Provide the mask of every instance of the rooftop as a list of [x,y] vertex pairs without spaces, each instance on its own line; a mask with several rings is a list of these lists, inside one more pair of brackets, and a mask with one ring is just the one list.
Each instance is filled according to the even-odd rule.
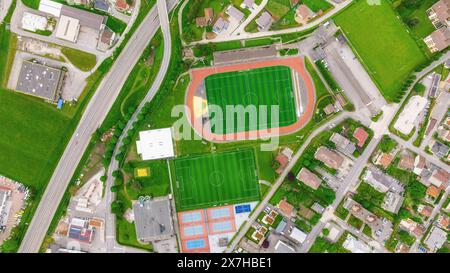
[[23,61],[19,76],[18,82],[16,88],[19,91],[31,95],[46,99],[46,100],[55,101],[57,100],[57,96],[62,84],[64,73],[61,69],[50,67],[43,64],[38,63],[29,61]]
[[141,201],[137,202],[133,205],[133,210],[135,217],[136,232],[139,240],[144,241],[150,241],[162,238],[173,235],[174,231],[172,223],[172,217],[170,207],[170,201],[166,198],[161,199]]
[[157,159],[170,158],[174,156],[174,149],[173,145],[171,128],[162,128],[164,129],[159,129],[144,131],[139,132],[139,140],[136,141],[137,149],[137,153],[141,155],[142,160],[152,160]]
[[337,170],[341,167],[344,162],[344,158],[342,156],[335,152],[327,148],[327,147],[321,146],[316,152],[315,154],[315,158],[320,161],[322,162],[329,167]]
[[315,174],[308,170],[307,168],[303,167],[297,175],[297,179],[313,189],[316,190],[320,187],[321,183],[321,179]]

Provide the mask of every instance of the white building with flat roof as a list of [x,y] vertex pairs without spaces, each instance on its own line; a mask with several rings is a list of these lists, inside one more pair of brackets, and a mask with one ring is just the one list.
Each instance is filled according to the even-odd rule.
[[41,0],[39,4],[39,6],[38,10],[52,15],[59,18],[61,11],[63,4],[48,0]]
[[22,29],[30,31],[35,32],[38,30],[46,30],[48,22],[46,17],[31,13],[27,12],[24,12],[23,15],[21,23],[22,23]]
[[404,109],[400,114],[395,124],[394,123],[394,128],[401,132],[402,134],[407,135],[411,132],[415,125],[417,119],[419,115],[426,107],[428,102],[427,98],[420,96],[416,95],[411,98]]
[[172,138],[172,133],[171,128],[162,128],[164,129],[159,129],[144,131],[139,132],[139,140],[136,141],[137,151],[139,155],[141,155],[142,160],[151,160],[169,158],[174,157],[174,150]]
[[62,15],[59,20],[55,35],[57,38],[76,43],[80,29],[80,23],[78,19],[73,18],[63,15]]

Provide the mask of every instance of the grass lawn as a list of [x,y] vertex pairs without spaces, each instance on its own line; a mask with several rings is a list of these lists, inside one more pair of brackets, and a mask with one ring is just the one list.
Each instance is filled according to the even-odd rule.
[[314,12],[318,12],[319,10],[326,11],[331,8],[333,8],[333,6],[328,2],[324,0],[303,0],[302,2],[310,9]]
[[182,157],[174,160],[173,162],[175,177],[173,188],[175,196],[175,200],[178,210],[185,210],[210,207],[212,206],[258,200],[260,196],[256,166],[253,150],[249,149],[244,149],[246,150]]
[[131,165],[135,168],[149,168],[149,176],[145,177],[136,177],[127,183],[127,192],[129,197],[133,200],[137,200],[139,196],[149,195],[154,197],[163,196],[167,195],[170,190],[170,183],[167,162],[164,160],[154,160],[150,161],[136,162],[131,162]]
[[71,125],[70,118],[57,111],[55,105],[48,104],[38,99],[27,96],[3,89],[0,89],[0,100],[3,104],[0,108],[0,169],[2,174],[25,184],[35,190],[39,190],[43,188],[49,179],[61,153],[62,153],[67,138],[66,134]]
[[341,27],[362,61],[364,65],[386,99],[390,102],[396,98],[401,90],[403,82],[409,75],[413,71],[415,67],[425,61],[426,57],[412,37],[407,32],[402,22],[397,18],[395,13],[390,4],[386,0],[382,0],[380,5],[374,5],[370,6],[367,2],[362,0],[357,2],[338,15],[335,19],[336,24]]
[[[283,66],[274,66],[243,71],[230,72],[211,75],[205,79],[206,94],[208,103],[210,109],[212,104],[219,106],[224,114],[222,121],[218,120],[215,126],[211,128],[213,133],[231,133],[286,126],[294,123],[297,119],[296,115],[292,81],[290,68]],[[226,123],[230,120],[225,116],[226,112],[226,106],[235,106],[240,105],[245,107],[252,106],[256,107],[258,118],[257,122],[252,122],[251,118],[245,118],[245,124],[239,124],[239,115],[233,115],[234,125],[229,129]],[[279,122],[272,122],[271,105],[279,105]],[[259,107],[266,106],[267,114],[260,113]],[[213,121],[216,115],[213,111],[210,115]],[[264,119],[264,123],[260,122]]]
[[421,0],[419,6],[416,8],[409,8],[402,5],[398,6],[396,9],[400,16],[405,23],[410,29],[414,36],[418,39],[422,39],[429,35],[429,34],[435,30],[433,25],[427,16],[426,12],[433,4],[437,2],[437,0]]
[[68,59],[72,64],[78,68],[83,71],[90,71],[96,64],[96,56],[92,54],[71,48],[63,47],[61,51]]

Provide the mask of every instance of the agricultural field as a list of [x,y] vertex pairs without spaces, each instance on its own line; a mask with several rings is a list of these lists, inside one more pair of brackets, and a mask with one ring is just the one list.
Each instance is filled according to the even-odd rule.
[[213,206],[258,200],[260,196],[256,166],[254,154],[252,148],[238,151],[182,157],[173,161],[173,167],[175,175],[175,179],[172,183],[177,207],[180,211],[200,208],[204,208]]
[[[224,113],[227,106],[234,106],[241,105],[245,107],[251,106],[255,106],[258,113],[258,124],[251,123],[249,119],[246,119],[245,124],[239,124],[239,120],[235,119],[234,125],[231,129],[226,126],[227,120],[224,118],[222,122],[218,122],[224,130],[213,127],[211,132],[218,133],[231,133],[277,127],[281,127],[293,124],[296,120],[296,114],[291,73],[291,68],[283,66],[275,66],[243,71],[230,72],[211,75],[205,79],[205,83],[208,106],[215,105],[220,107]],[[275,124],[272,123],[271,105],[279,105],[280,111],[279,121]],[[267,119],[265,124],[259,124],[262,114],[259,108],[261,106],[267,107]]]
[[397,17],[389,2],[382,0],[380,5],[374,5],[370,6],[366,1],[358,1],[341,13],[335,19],[335,23],[340,26],[349,40],[353,48],[370,75],[378,86],[384,97],[391,102],[400,94],[403,82],[418,65],[426,61],[426,57],[412,37],[406,30],[405,26]]

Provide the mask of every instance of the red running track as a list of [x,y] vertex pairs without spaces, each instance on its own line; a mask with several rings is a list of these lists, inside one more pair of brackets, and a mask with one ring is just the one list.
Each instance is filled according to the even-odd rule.
[[[209,141],[216,142],[242,140],[271,137],[275,136],[291,134],[297,131],[305,125],[311,118],[314,112],[315,94],[314,85],[305,67],[304,61],[302,57],[297,56],[272,60],[260,61],[223,66],[195,69],[191,71],[191,80],[186,97],[186,102],[188,119],[196,132],[205,139]],[[303,80],[307,88],[308,102],[303,114],[295,123],[287,126],[247,132],[240,132],[225,134],[216,134],[203,128],[201,118],[196,121],[194,114],[194,107],[193,103],[195,93],[198,88],[208,76],[213,74],[237,71],[246,70],[279,65],[287,66],[296,71]]]

